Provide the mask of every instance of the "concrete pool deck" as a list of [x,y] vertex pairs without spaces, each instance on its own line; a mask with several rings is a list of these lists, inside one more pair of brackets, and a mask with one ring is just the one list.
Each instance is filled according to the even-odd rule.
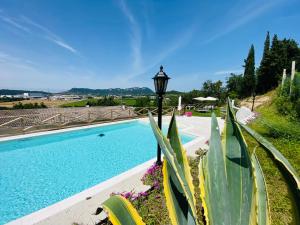
[[[72,196],[59,202],[37,211],[8,223],[8,225],[27,225],[31,224],[48,225],[63,225],[82,224],[86,225],[98,223],[101,218],[98,214],[98,216],[93,215],[102,202],[106,200],[112,192],[134,191],[138,192],[147,190],[149,187],[142,184],[140,180],[145,172],[156,160],[152,159],[99,184]],[[178,127],[181,133],[196,136],[194,140],[185,144],[184,146],[189,156],[195,156],[195,151],[201,148],[205,147],[205,142],[210,138],[210,127],[211,117],[192,117],[178,116],[176,118]],[[86,126],[79,128],[70,128],[57,131],[41,132],[44,134],[55,133],[91,127],[104,126],[116,123],[114,123]],[[168,124],[170,120],[171,116],[163,116],[163,124]],[[37,134],[19,135],[17,138],[37,136],[42,134],[36,133]],[[224,120],[218,118],[220,129],[222,132],[224,125]],[[147,123],[149,122],[148,118],[139,119],[137,120]],[[127,122],[129,120],[117,122],[118,123],[122,123]],[[17,137],[9,137],[8,140],[14,139]]]

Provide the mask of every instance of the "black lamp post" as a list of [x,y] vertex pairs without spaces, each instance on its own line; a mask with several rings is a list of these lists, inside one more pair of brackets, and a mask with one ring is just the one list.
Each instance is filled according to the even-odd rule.
[[[166,92],[168,81],[170,78],[163,70],[163,66],[160,66],[160,70],[153,78],[154,81],[155,91],[158,97],[158,125],[161,130],[162,118],[162,106],[163,96]],[[157,162],[155,162],[159,165],[161,165],[161,150],[159,145],[158,143],[157,150]]]

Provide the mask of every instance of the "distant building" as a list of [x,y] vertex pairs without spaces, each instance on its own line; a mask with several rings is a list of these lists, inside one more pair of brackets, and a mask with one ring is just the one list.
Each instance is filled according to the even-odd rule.
[[3,98],[13,98],[13,95],[1,95],[0,97]]
[[78,100],[82,99],[82,97],[78,95],[54,95],[53,97],[52,95],[50,99],[53,100]]
[[[31,99],[38,99],[47,97],[47,95],[43,93],[37,92],[32,92],[34,93],[29,93],[29,97]],[[28,94],[28,93],[24,93],[23,95],[24,97],[24,94]]]

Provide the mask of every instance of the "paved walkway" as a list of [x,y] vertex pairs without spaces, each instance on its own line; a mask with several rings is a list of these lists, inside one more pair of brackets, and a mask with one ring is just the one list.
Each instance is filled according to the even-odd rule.
[[[9,225],[27,225],[31,224],[46,225],[71,225],[76,224],[89,225],[93,225],[101,220],[100,216],[93,215],[102,202],[106,200],[112,192],[119,192],[135,190],[137,192],[146,190],[150,187],[144,186],[140,180],[146,171],[156,160],[152,159],[134,168],[108,180],[93,187],[55,204],[9,223]],[[177,116],[177,122],[180,132],[196,136],[194,140],[184,145],[187,151],[188,155],[193,156],[195,155],[195,151],[201,148],[205,147],[205,142],[210,138],[210,124],[211,120],[210,117],[191,117]],[[224,126],[224,121],[218,118],[219,125],[222,131]],[[163,124],[168,124],[170,120],[170,117],[163,117]],[[141,121],[148,123],[148,118],[141,119]]]
[[[196,136],[196,138],[192,141],[184,145],[187,151],[187,154],[191,156],[195,156],[195,151],[196,151],[200,148],[206,148],[205,143],[210,138],[211,118],[209,117],[195,117],[177,116],[176,119],[177,125],[180,132]],[[163,124],[168,126],[169,123],[171,118],[170,116],[164,116],[162,122]],[[224,120],[220,118],[217,118],[220,129],[222,131],[224,127]],[[149,123],[148,117],[140,120]]]

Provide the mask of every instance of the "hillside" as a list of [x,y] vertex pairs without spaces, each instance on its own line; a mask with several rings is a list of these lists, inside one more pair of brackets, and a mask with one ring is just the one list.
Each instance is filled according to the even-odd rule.
[[24,93],[42,93],[46,95],[52,94],[47,92],[42,91],[38,91],[22,90],[18,90],[4,89],[0,89],[0,95],[20,95]]
[[126,95],[140,96],[145,95],[153,95],[154,93],[150,88],[144,87],[134,87],[130,88],[123,88],[125,89],[120,88],[100,89],[79,88],[73,88],[63,93],[66,94],[86,95],[96,95],[100,96],[113,95],[119,95],[117,96]]
[[[255,109],[265,104],[270,102],[274,97],[275,93],[275,90],[274,90],[262,95],[257,95],[255,98],[254,109]],[[241,106],[245,106],[251,109],[252,107],[253,99],[252,97],[248,97],[248,98],[243,99],[240,103]]]
[[[276,97],[276,93],[274,90],[258,97],[258,103],[255,108],[255,112],[257,113],[257,118],[249,124],[250,127],[260,134],[275,146],[291,164],[299,174],[300,170],[300,125],[299,121],[294,120],[287,116],[278,113],[276,106],[274,102]],[[263,170],[267,187],[268,196],[270,209],[270,213],[272,224],[299,224],[299,215],[297,210],[295,197],[292,195],[292,191],[289,185],[289,181],[281,167],[279,165],[269,153],[263,148],[251,137],[245,132],[244,133],[246,141],[250,149],[255,149],[259,161]],[[240,104],[248,107],[250,99],[245,99]]]

